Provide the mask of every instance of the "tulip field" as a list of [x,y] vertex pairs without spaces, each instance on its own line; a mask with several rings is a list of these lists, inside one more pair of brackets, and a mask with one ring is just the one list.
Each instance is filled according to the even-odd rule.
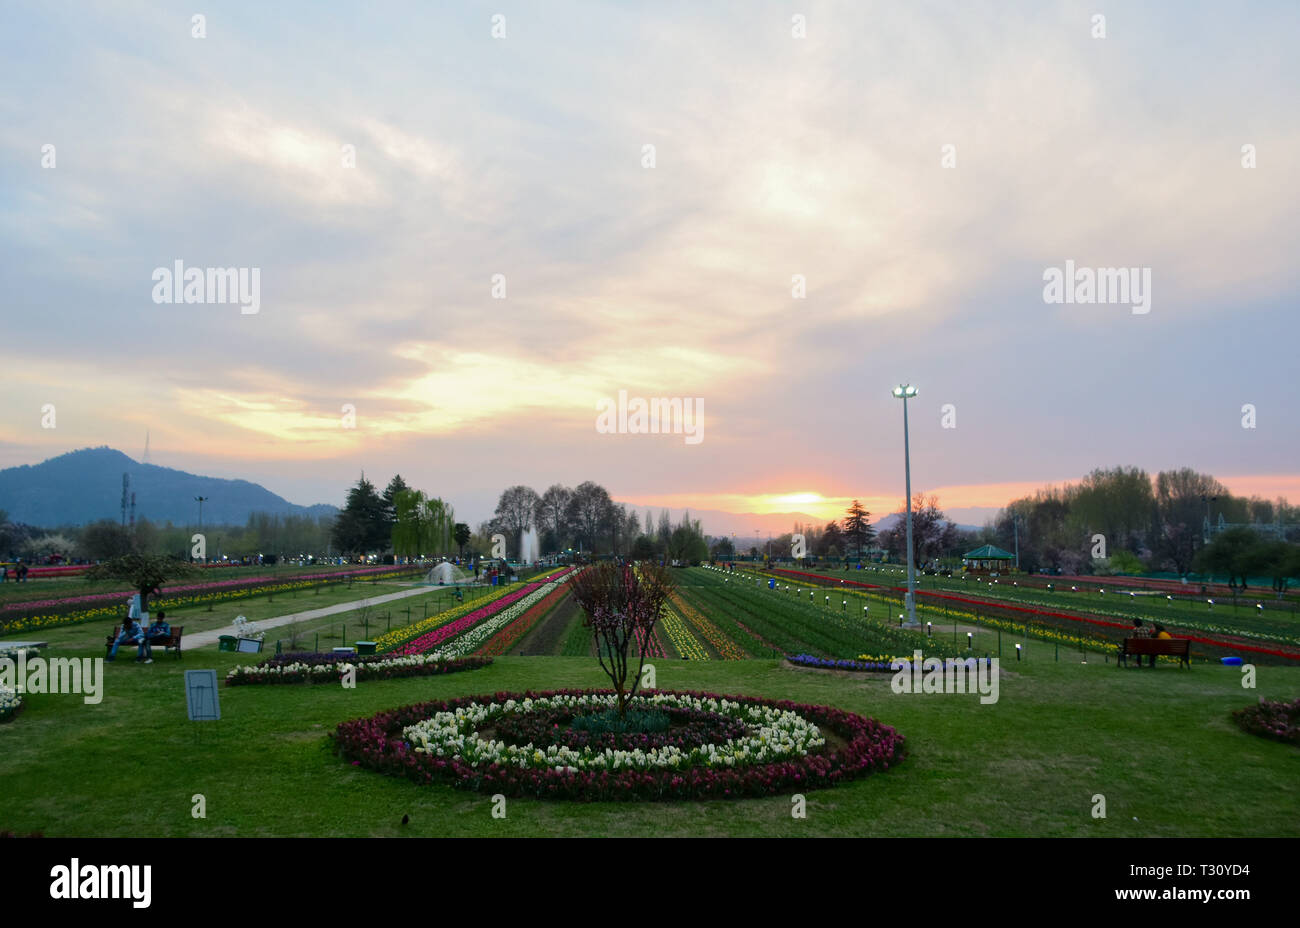
[[[1293,701],[1300,674],[1285,641],[1236,636],[1281,655],[1261,654],[1256,688],[1244,689],[1241,668],[1223,666],[1204,648],[1190,670],[1171,665],[1121,671],[1114,666],[1114,627],[1124,616],[1046,606],[1047,590],[993,597],[930,587],[950,598],[920,598],[921,631],[902,628],[896,576],[706,567],[678,569],[644,656],[658,678],[636,705],[667,715],[669,729],[650,735],[589,734],[568,728],[576,714],[608,708],[608,681],[596,663],[594,637],[572,592],[575,568],[551,568],[504,587],[472,587],[463,598],[390,577],[384,589],[417,590],[401,621],[380,621],[372,657],[308,652],[272,627],[264,654],[222,653],[210,645],[148,665],[105,664],[104,699],[93,706],[72,695],[28,694],[0,719],[0,831],[53,835],[983,835],[1132,836],[1288,834],[1298,819],[1292,744],[1251,733],[1233,717],[1262,698]],[[999,699],[988,706],[972,695],[901,694],[891,687],[890,662],[918,651],[935,658],[1001,658]],[[201,733],[184,717],[183,673],[201,667],[218,672],[222,720]],[[258,619],[322,602],[347,604],[344,586],[293,599],[294,590],[260,592],[251,584],[232,605]],[[50,655],[102,658],[105,619],[76,615],[73,623],[49,628]],[[159,787],[144,808],[132,801],[138,784],[122,773],[147,770]],[[177,625],[209,615],[207,600],[168,607]],[[1113,814],[1100,820],[1090,815],[1090,798],[1104,787]],[[207,796],[207,819],[189,815],[194,793]],[[489,814],[493,794],[509,798],[504,820]],[[789,814],[794,794],[807,798],[806,819]],[[150,706],[150,725],[137,724],[143,706]]]

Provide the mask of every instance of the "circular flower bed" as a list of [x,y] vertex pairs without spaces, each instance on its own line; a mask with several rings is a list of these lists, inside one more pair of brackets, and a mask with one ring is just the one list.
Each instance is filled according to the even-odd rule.
[[607,750],[619,752],[648,751],[671,747],[684,751],[743,738],[747,733],[747,727],[741,720],[687,706],[660,707],[668,717],[669,725],[666,730],[646,732],[593,732],[571,727],[576,714],[574,707],[538,708],[534,702],[533,712],[505,712],[495,724],[493,735],[506,744],[523,747],[528,745],[544,750],[554,745],[581,751],[585,748],[603,752]]
[[1300,699],[1285,702],[1261,698],[1256,705],[1234,711],[1232,715],[1237,724],[1246,732],[1269,739],[1300,746]]
[[669,728],[659,732],[592,733],[571,728],[573,718],[606,711],[616,704],[612,691],[570,691],[506,693],[423,703],[340,724],[334,735],[337,753],[355,764],[424,783],[438,781],[491,794],[579,800],[658,800],[749,797],[825,787],[890,767],[904,758],[904,739],[895,730],[872,719],[830,707],[697,692],[645,691],[632,700],[634,710],[657,710],[669,716]]

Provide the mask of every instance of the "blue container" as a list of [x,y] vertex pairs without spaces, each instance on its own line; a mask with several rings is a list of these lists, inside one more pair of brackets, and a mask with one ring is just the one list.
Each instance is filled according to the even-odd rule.
[[1221,658],[1221,663],[1230,666],[1240,666],[1242,663],[1242,658],[1234,656],[1230,656]]
[[775,587],[775,580],[773,579],[769,579],[769,589],[774,589]]

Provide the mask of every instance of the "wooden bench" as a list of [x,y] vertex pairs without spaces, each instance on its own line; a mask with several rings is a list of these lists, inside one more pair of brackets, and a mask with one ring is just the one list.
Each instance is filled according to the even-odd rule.
[[[184,626],[170,626],[170,634],[164,637],[149,639],[150,649],[161,648],[165,651],[170,648],[177,659],[181,658],[181,642]],[[106,639],[106,648],[111,649],[121,630],[121,626],[117,625]],[[138,649],[138,643],[128,645]],[[128,646],[125,641],[123,647]]]
[[1155,656],[1178,656],[1181,665],[1190,668],[1190,640],[1177,638],[1127,638],[1122,641],[1118,655],[1118,666],[1127,666],[1126,659],[1130,655],[1138,657],[1138,666],[1141,667],[1141,656],[1148,655]]

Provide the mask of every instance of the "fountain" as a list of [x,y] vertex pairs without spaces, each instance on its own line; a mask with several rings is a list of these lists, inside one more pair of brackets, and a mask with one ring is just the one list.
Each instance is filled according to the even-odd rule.
[[520,532],[520,547],[519,562],[529,564],[538,559],[540,552],[539,540],[535,527],[531,526]]

